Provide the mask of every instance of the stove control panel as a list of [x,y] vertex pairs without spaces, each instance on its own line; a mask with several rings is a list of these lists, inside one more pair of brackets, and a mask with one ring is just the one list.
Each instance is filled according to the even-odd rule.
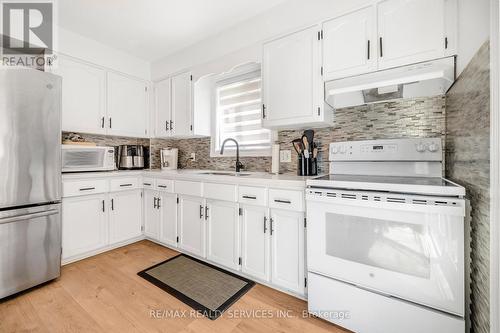
[[338,142],[330,144],[329,157],[329,161],[442,161],[443,156],[441,138],[413,138],[411,139],[398,139],[376,140],[360,141]]

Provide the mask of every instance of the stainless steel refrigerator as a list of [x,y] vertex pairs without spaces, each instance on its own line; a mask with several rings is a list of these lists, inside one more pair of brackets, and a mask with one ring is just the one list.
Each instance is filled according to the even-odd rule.
[[32,69],[11,69],[0,69],[0,299],[42,283],[56,278],[60,275],[61,251],[61,160],[60,156],[61,132],[61,77]]

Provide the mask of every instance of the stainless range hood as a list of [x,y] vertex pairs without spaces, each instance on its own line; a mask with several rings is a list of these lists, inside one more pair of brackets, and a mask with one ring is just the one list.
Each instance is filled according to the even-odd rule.
[[437,60],[380,71],[331,81],[325,83],[326,102],[334,108],[339,108],[374,103],[384,102],[397,99],[441,95],[446,93],[453,83],[455,79],[455,57],[448,57]]

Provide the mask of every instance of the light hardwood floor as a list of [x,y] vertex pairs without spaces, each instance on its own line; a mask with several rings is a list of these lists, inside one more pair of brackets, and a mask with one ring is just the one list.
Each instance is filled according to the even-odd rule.
[[[188,314],[193,309],[136,275],[137,272],[176,255],[176,252],[148,241],[142,241],[137,243],[62,267],[62,277],[55,281],[0,303],[0,332],[169,332],[214,332],[218,333],[233,332],[298,332],[331,332],[340,333],[345,331],[318,318],[303,318],[302,314],[307,310],[306,302],[258,284],[234,304],[230,309],[214,322],[206,318],[179,317],[184,313]],[[253,313],[262,318],[243,318]],[[276,317],[279,313],[286,314],[290,318]],[[177,317],[165,317],[168,311]],[[152,315],[153,310],[160,310]]]

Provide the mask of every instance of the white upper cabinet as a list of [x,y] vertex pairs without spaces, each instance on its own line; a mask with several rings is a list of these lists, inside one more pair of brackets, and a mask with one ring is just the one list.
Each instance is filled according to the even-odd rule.
[[58,67],[54,72],[58,75],[62,76],[62,130],[67,131],[88,133],[95,134],[105,134],[106,131],[105,126],[105,95],[106,73],[104,70],[86,64],[60,55],[58,62]]
[[192,134],[192,111],[193,101],[192,94],[192,76],[190,72],[186,72],[176,75],[171,78],[171,115],[172,125],[171,136],[188,136]]
[[321,69],[321,26],[314,26],[266,43],[263,47],[263,62],[262,66],[263,86],[263,121],[264,127],[276,128],[289,127],[301,127],[321,124],[328,120],[331,113],[324,110],[324,94],[322,86]]
[[112,73],[108,73],[107,80],[108,130],[108,134],[133,137],[147,137],[147,111],[148,107],[147,94],[147,84],[143,81],[134,79],[118,74]]
[[170,78],[159,82],[155,84],[156,115],[155,128],[155,137],[169,137],[173,127],[171,116],[171,82]]
[[393,67],[439,58],[445,56],[446,39],[445,32],[445,14],[444,10],[445,0],[384,0],[377,4],[379,63],[379,69],[383,69]]
[[374,10],[374,6],[369,6],[328,21],[323,24],[323,47],[324,79],[328,81],[336,78],[345,77],[368,72],[373,71],[377,69],[377,39]]

